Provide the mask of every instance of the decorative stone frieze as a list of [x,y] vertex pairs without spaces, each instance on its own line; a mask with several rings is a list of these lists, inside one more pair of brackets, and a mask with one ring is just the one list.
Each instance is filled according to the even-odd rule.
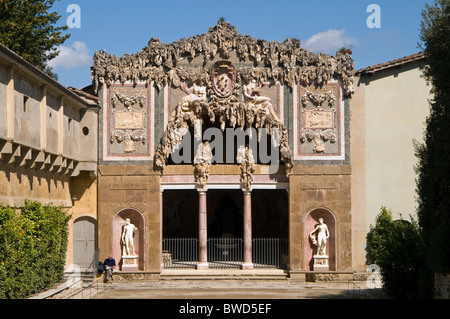
[[[236,69],[236,83],[248,82],[255,78],[259,83],[265,83],[270,79],[284,83],[292,87],[296,84],[307,86],[314,84],[318,86],[324,85],[333,78],[342,79],[345,95],[349,96],[354,92],[353,84],[354,62],[351,56],[346,53],[338,53],[335,57],[328,55],[312,53],[301,47],[298,39],[287,39],[282,43],[255,39],[249,36],[239,34],[236,28],[227,22],[218,21],[217,25],[209,29],[207,33],[189,38],[184,38],[170,44],[163,44],[159,39],[151,38],[147,46],[140,52],[131,55],[127,54],[119,58],[104,51],[97,51],[94,56],[94,64],[91,69],[94,89],[96,93],[101,84],[109,85],[116,82],[124,83],[130,81],[136,84],[143,81],[149,84],[153,81],[159,89],[170,82],[175,86],[179,86],[183,82],[190,81],[199,83],[207,81],[210,76],[209,70],[202,67],[194,68],[185,67],[179,62],[202,55],[204,64],[219,57],[224,60],[228,60],[234,51],[241,61],[250,61],[254,64]],[[229,88],[224,93],[230,94]]]

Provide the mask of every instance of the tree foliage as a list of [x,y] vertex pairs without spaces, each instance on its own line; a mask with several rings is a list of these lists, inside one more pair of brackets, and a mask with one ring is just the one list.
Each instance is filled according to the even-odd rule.
[[56,0],[0,0],[0,42],[7,47],[41,70],[52,76],[57,77],[47,65],[47,62],[56,57],[59,53],[57,46],[63,43],[70,35],[62,35],[63,31],[67,30],[67,26],[56,27],[55,25],[61,16],[56,12],[48,12]]
[[427,59],[427,65],[424,70],[424,75],[431,87],[431,92],[433,97],[430,101],[430,114],[426,121],[426,128],[424,136],[424,144],[416,144],[416,152],[419,162],[416,168],[417,176],[418,212],[419,224],[423,233],[423,237],[428,247],[426,257],[430,264],[431,269],[435,272],[444,273],[450,273],[450,138],[450,20],[450,0],[435,0],[434,5],[427,5],[422,13],[421,33],[420,38],[422,42],[421,46],[425,51]]
[[46,289],[59,282],[63,279],[68,237],[68,222],[70,217],[64,209],[51,205],[43,205],[38,202],[26,201],[25,205],[20,212],[10,207],[0,206],[0,299],[10,299],[23,298],[29,295]]
[[424,261],[424,254],[425,248],[420,233],[419,227],[416,221],[409,222],[402,219],[398,220],[393,220],[391,211],[383,207],[377,217],[375,226],[372,226],[367,236],[367,248],[366,248],[368,263],[380,266],[383,284],[386,293],[390,298],[413,299],[421,297],[426,297],[426,281],[422,280],[427,276],[426,267]]

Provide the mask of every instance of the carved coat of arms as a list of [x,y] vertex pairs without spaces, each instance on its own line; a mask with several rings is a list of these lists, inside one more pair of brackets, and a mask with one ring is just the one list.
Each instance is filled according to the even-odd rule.
[[235,81],[235,76],[236,72],[234,67],[230,61],[217,61],[211,71],[212,82],[214,90],[217,95],[221,97],[225,97],[229,96],[232,92],[234,87]]

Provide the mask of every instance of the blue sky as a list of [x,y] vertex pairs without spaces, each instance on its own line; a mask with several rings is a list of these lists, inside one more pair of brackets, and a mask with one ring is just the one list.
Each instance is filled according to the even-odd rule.
[[[302,46],[311,50],[332,54],[342,46],[352,46],[355,69],[358,69],[410,55],[418,52],[419,31],[422,11],[426,3],[432,4],[433,0],[354,0],[288,1],[284,0],[266,1],[231,1],[183,1],[173,0],[169,1],[135,0],[122,1],[114,0],[64,0],[55,3],[53,9],[61,14],[60,24],[66,24],[74,11],[67,12],[69,4],[77,4],[81,10],[80,28],[72,28],[67,31],[72,36],[62,45],[60,57],[50,62],[59,77],[59,82],[66,86],[81,88],[91,84],[90,67],[92,63],[92,57],[96,50],[105,50],[109,53],[119,56],[136,53],[146,46],[150,38],[160,38],[163,43],[170,43],[181,38],[206,33],[209,27],[214,26],[220,17],[224,17],[244,35],[249,35],[255,38],[281,42],[287,38],[292,37],[300,39]],[[372,12],[367,13],[367,7],[371,4],[377,4],[381,10],[381,27],[372,29],[367,26],[367,20]]]

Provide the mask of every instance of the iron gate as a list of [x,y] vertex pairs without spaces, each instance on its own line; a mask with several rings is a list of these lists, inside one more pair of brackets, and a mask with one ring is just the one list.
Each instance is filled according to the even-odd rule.
[[[165,238],[162,243],[163,252],[162,256],[164,268],[168,269],[175,268],[195,269],[198,262],[198,238]],[[235,268],[240,269],[243,263],[243,239],[239,238],[209,238],[207,242],[208,250],[208,260],[210,269],[220,269]],[[273,238],[256,238],[251,241],[253,249],[252,253],[254,268],[284,268],[288,253],[288,243],[287,239]]]

